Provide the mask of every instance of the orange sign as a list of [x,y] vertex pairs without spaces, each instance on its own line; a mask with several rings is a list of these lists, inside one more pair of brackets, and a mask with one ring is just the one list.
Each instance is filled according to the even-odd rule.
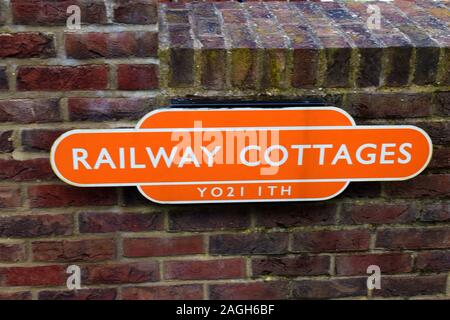
[[152,112],[143,118],[134,129],[90,130],[73,130],[62,135],[54,144],[51,151],[51,161],[54,172],[65,182],[79,187],[124,186],[135,186],[150,200],[161,203],[234,202],[324,200],[331,198],[342,192],[351,181],[403,180],[412,178],[424,170],[430,160],[432,151],[431,140],[423,130],[413,126],[356,126],[352,118],[342,110],[334,107],[310,107],[306,108],[266,109],[163,109]]

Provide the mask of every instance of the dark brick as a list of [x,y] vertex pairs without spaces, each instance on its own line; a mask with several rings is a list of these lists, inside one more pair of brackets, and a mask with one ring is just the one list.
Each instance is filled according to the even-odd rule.
[[435,228],[431,229],[419,228],[402,228],[400,229],[387,229],[378,231],[377,234],[376,247],[390,250],[403,249],[431,249],[450,248],[450,230],[447,228]]
[[115,300],[117,296],[117,291],[113,288],[106,288],[104,289],[85,289],[70,291],[40,291],[38,294],[38,299],[41,300]]
[[265,282],[254,282],[215,284],[209,286],[210,299],[215,300],[276,300],[287,299],[289,296],[289,292],[288,283],[283,281],[269,281]]
[[200,280],[223,279],[235,279],[244,277],[245,273],[245,260],[238,258],[237,259],[215,260],[192,260],[172,261],[164,262],[165,269],[164,274],[165,279],[172,280]]
[[0,66],[0,90],[7,90],[9,89],[8,78],[6,72],[6,67],[4,67]]
[[84,212],[79,214],[79,224],[80,232],[85,233],[97,233],[120,232],[118,231],[127,232],[141,232],[157,230],[163,230],[163,215],[160,213],[127,213],[105,212]]
[[387,297],[396,296],[417,296],[422,295],[445,294],[446,290],[446,285],[447,275],[433,275],[431,276],[421,276],[383,277],[382,279],[381,290],[374,290],[374,295]]
[[344,204],[340,214],[342,223],[347,224],[362,224],[371,223],[375,224],[394,223],[410,223],[415,221],[417,210],[415,206],[411,204],[379,203],[369,204],[358,204],[350,203],[348,204]]
[[125,300],[203,300],[203,286],[196,284],[188,284],[186,285],[177,285],[161,286],[163,285],[140,287],[127,287],[122,289],[122,299]]
[[170,209],[169,210],[169,231],[201,231],[223,229],[244,229],[250,227],[250,210],[249,206],[237,205],[223,205],[219,206],[186,206]]
[[269,275],[280,276],[305,276],[324,275],[329,273],[330,265],[330,256],[297,256],[295,257],[267,258],[258,258],[252,260],[252,270],[253,276]]
[[9,130],[5,131],[0,130],[0,153],[9,153],[13,151],[14,149],[12,137],[13,131]]
[[72,215],[68,214],[46,215],[23,215],[5,216],[0,217],[0,237],[22,238],[46,236],[65,235],[72,235],[73,223]]
[[407,273],[412,271],[412,258],[409,254],[403,253],[384,253],[380,254],[349,255],[336,256],[335,260],[336,270],[336,274],[342,276],[354,276],[356,275],[363,276],[367,275],[367,268],[372,265],[376,265],[380,267],[382,274],[401,273]]
[[141,0],[116,0],[114,8],[114,21],[116,22],[128,24],[153,24],[157,23],[158,14],[157,9],[157,1],[149,0],[151,1]]
[[367,290],[366,278],[351,278],[347,279],[314,280],[303,280],[294,282],[292,296],[296,299],[320,299],[341,298],[357,296],[366,296]]
[[249,234],[238,234],[216,235],[210,236],[210,242],[209,246],[211,254],[218,255],[245,255],[268,254],[279,254],[287,252],[288,238],[286,233],[253,233]]
[[293,238],[292,249],[293,251],[304,252],[328,252],[351,251],[363,251],[369,248],[370,233],[366,230],[337,230],[335,231],[312,231],[295,233]]
[[54,41],[53,36],[41,33],[4,33],[0,35],[0,58],[47,58],[56,56],[56,52],[54,46]]
[[58,101],[57,99],[15,99],[13,100],[0,100],[0,122],[33,123],[56,122],[61,120]]

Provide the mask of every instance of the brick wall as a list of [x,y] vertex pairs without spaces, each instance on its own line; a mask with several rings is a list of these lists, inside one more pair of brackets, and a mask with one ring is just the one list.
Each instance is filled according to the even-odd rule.
[[[352,2],[338,3],[270,2],[164,3],[159,6],[152,0],[10,0],[0,0],[0,299],[219,299],[236,298],[263,299],[308,298],[449,297],[450,293],[450,124],[449,120],[450,54],[448,3],[421,0],[379,4],[383,15],[382,30],[367,30],[366,4]],[[325,202],[222,205],[156,205],[142,198],[135,188],[74,188],[59,181],[52,172],[48,160],[51,144],[61,133],[74,128],[108,128],[133,127],[138,119],[152,109],[169,105],[170,98],[296,99],[319,97],[350,112],[359,124],[414,124],[427,130],[434,143],[434,157],[427,171],[407,182],[354,183],[339,197]],[[69,291],[65,287],[67,265],[80,265],[83,290]],[[65,27],[68,5],[81,6],[83,29],[72,32]],[[372,264],[382,267],[382,290],[367,291],[366,268]]]

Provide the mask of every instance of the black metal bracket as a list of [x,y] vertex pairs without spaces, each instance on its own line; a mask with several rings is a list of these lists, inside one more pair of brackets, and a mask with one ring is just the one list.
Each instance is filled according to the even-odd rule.
[[279,100],[272,101],[268,100],[259,101],[240,99],[219,100],[212,98],[203,98],[199,99],[195,98],[177,98],[175,99],[171,99],[171,107],[176,108],[239,108],[237,107],[246,108],[250,108],[254,107],[263,108],[272,108],[295,107],[305,107],[328,106],[331,104],[319,99]]

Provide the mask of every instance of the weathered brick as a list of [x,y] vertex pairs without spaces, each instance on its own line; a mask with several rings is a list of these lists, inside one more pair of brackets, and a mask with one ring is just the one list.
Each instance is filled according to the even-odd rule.
[[253,233],[249,234],[236,234],[214,235],[210,236],[210,240],[209,249],[211,254],[222,255],[246,255],[269,254],[281,254],[287,252],[288,238],[286,233]]
[[138,287],[127,287],[122,289],[122,299],[125,300],[199,300],[203,299],[203,286],[196,284],[189,284],[187,285],[154,286]]
[[159,84],[158,75],[158,69],[157,65],[152,64],[146,65],[119,65],[117,73],[118,81],[118,89],[123,90],[137,90],[154,89],[158,88]]
[[22,146],[25,151],[50,151],[51,147],[57,138],[68,130],[56,129],[27,129],[22,131]]
[[158,45],[158,37],[156,32],[115,32],[113,33],[67,33],[65,36],[65,48],[68,57],[79,59],[110,58],[139,57],[156,57]]
[[258,75],[257,64],[257,50],[250,48],[231,48],[231,82],[232,86],[244,89],[247,88],[252,89],[256,88],[256,84]]
[[34,90],[43,91],[57,91],[80,90],[103,90],[108,88],[108,66],[102,65],[85,65],[83,66],[24,66],[18,68],[17,77],[17,88],[21,91],[30,91]]
[[450,121],[428,121],[426,122],[418,122],[413,124],[419,127],[426,131],[435,145],[450,145]]
[[383,50],[380,48],[358,48],[360,56],[360,64],[356,80],[356,85],[359,87],[377,87],[380,85],[382,68],[382,62]]
[[245,275],[245,260],[238,258],[234,259],[214,260],[185,260],[164,262],[164,278],[170,280],[200,280],[223,279],[230,279],[243,278]]
[[53,35],[35,32],[31,33],[4,33],[0,34],[0,58],[47,58],[56,56],[56,52],[54,46],[54,42]]
[[213,49],[210,48],[202,50],[201,69],[201,80],[202,86],[208,89],[223,89],[226,83],[225,77],[226,67],[226,51],[223,49]]
[[86,289],[67,291],[40,291],[38,294],[38,299],[41,300],[115,300],[117,296],[117,291],[113,288],[105,288],[103,289]]
[[0,122],[12,122],[29,124],[27,123],[35,123],[56,122],[61,120],[59,109],[58,100],[56,99],[15,99],[11,100],[0,100]]
[[32,295],[30,291],[20,291],[18,292],[0,292],[0,300],[15,300],[13,301],[22,300],[32,300]]
[[209,286],[210,299],[217,300],[247,300],[251,299],[258,300],[276,300],[287,299],[289,296],[289,292],[288,283],[283,281],[269,281],[265,282],[247,282],[237,283],[215,284]]
[[400,229],[387,229],[378,231],[377,233],[376,248],[384,248],[388,250],[405,249],[415,249],[450,248],[450,230],[447,228],[435,228],[431,229],[417,228],[402,228]]
[[431,276],[413,276],[383,277],[382,282],[381,290],[374,290],[374,295],[387,297],[398,296],[417,296],[422,295],[445,294],[447,275],[433,275]]
[[79,228],[81,233],[93,233],[124,232],[141,232],[157,230],[163,230],[163,216],[160,212],[152,213],[127,213],[105,212],[82,212],[79,216]]
[[349,86],[350,67],[351,53],[351,48],[344,47],[340,48],[326,47],[325,51],[327,62],[324,84],[327,87],[345,87]]
[[4,216],[0,217],[0,237],[22,238],[33,237],[66,235],[71,235],[73,230],[73,224],[72,215],[68,214],[44,215],[28,215],[20,214],[22,215]]
[[11,0],[11,6],[13,18],[15,24],[32,25],[66,25],[67,19],[71,14],[67,13],[67,8],[72,5],[76,5],[80,7],[81,13],[81,22],[87,24],[105,24],[107,21],[106,12],[106,8],[103,1],[93,0],[95,1],[77,0],[62,0],[58,1],[50,0]]
[[340,216],[341,216],[341,222],[345,224],[363,224],[370,223],[374,224],[395,223],[406,223],[415,222],[417,210],[414,205],[402,203],[401,204],[389,203],[357,204],[349,203],[343,205]]
[[291,203],[285,203],[281,204],[267,204],[257,207],[256,222],[256,226],[261,227],[277,227],[286,228],[296,226],[323,225],[329,225],[335,223],[337,207],[335,204],[323,203],[325,204],[315,204],[303,203],[299,204]]
[[423,272],[448,272],[450,269],[450,251],[437,251],[421,252],[417,254],[416,261],[416,269]]
[[414,180],[397,182],[389,182],[389,184],[386,184],[386,194],[389,196],[405,198],[419,198],[434,197],[447,196],[450,192],[450,174],[435,174],[433,175],[420,175],[414,178]]
[[250,226],[250,212],[248,206],[236,205],[224,205],[220,206],[209,206],[205,207],[193,206],[185,206],[173,209],[169,209],[169,231],[201,231],[223,229],[244,229]]
[[171,48],[169,51],[169,86],[177,88],[182,87],[191,87],[194,83],[194,50],[191,48]]
[[433,155],[431,160],[428,166],[428,168],[435,169],[446,169],[450,167],[450,147],[434,145],[433,148]]
[[420,216],[420,220],[426,222],[446,222],[450,221],[450,202],[446,201],[440,202],[435,201],[433,202],[424,204],[421,210]]
[[0,66],[0,90],[5,90],[9,89],[8,78],[7,74],[6,73],[6,67]]
[[67,240],[59,241],[38,241],[32,243],[32,253],[34,261],[40,261],[55,262],[59,261],[64,262],[87,261],[100,261],[112,259],[114,258],[116,253],[115,248],[115,241],[112,239],[88,239],[84,240],[66,241]]
[[280,276],[304,276],[325,275],[329,273],[330,265],[330,256],[295,256],[297,257],[265,258],[258,258],[252,259],[252,272],[253,276],[269,275]]
[[434,103],[436,107],[436,113],[439,115],[445,116],[449,116],[450,114],[450,92],[437,92],[435,95],[434,99]]
[[387,58],[388,68],[385,75],[385,85],[395,87],[402,86],[406,86],[408,82],[410,70],[411,60],[413,52],[413,48],[404,44],[400,44],[404,46],[394,47],[390,47],[385,50],[385,54]]
[[337,256],[335,257],[336,274],[342,276],[356,276],[354,275],[365,276],[367,273],[367,268],[372,265],[376,265],[379,266],[383,274],[400,273],[407,273],[412,271],[412,258],[409,254],[403,253],[383,253],[381,254],[348,255]]
[[20,187],[11,185],[11,186],[5,185],[7,186],[0,186],[0,208],[8,208],[19,207],[21,204]]
[[374,94],[350,94],[348,98],[348,111],[354,116],[360,118],[373,118],[377,119],[382,118],[394,118],[417,117],[425,117],[431,115],[432,101],[431,94],[418,94],[414,93],[410,94],[384,94],[376,93]]
[[51,168],[50,163],[48,158],[35,158],[37,159],[23,160],[25,161],[13,160],[4,160],[0,159],[0,167],[3,169],[0,173],[0,180],[26,181],[41,180],[50,180],[56,178]]
[[12,137],[13,131],[11,130],[4,130],[6,131],[0,130],[0,153],[8,153],[13,151],[14,149]]
[[117,190],[113,188],[90,189],[61,185],[37,185],[28,187],[28,197],[30,202],[30,206],[36,208],[64,207],[67,206],[90,206],[113,205],[117,204]]
[[153,24],[157,23],[158,14],[157,11],[157,1],[151,0],[139,0],[135,1],[125,0],[115,0],[114,11],[114,21],[116,22],[128,24]]
[[264,50],[263,54],[262,65],[262,71],[261,86],[263,89],[270,88],[283,88],[287,87],[287,53],[285,49],[271,49],[273,48]]
[[357,296],[366,296],[367,290],[366,278],[350,278],[348,279],[313,280],[303,280],[294,282],[293,285],[292,297],[296,299],[318,299],[341,298]]
[[47,266],[16,267],[6,267],[0,268],[0,284],[3,286],[63,286],[66,282],[67,276],[65,272],[66,270],[65,266],[61,265],[49,265]]
[[154,100],[145,98],[69,98],[68,102],[69,116],[71,121],[94,121],[117,120],[136,120],[140,119],[149,112],[154,109]]
[[166,256],[180,255],[199,254],[204,252],[204,242],[202,236],[181,236],[179,237],[163,237],[141,238],[127,238],[123,240],[123,255],[127,257]]
[[0,243],[0,261],[3,262],[19,262],[24,261],[25,257],[26,257],[25,248],[23,243]]
[[123,263],[114,263],[90,265],[83,266],[81,271],[82,277],[82,283],[87,284],[113,284],[132,283],[153,282],[159,280],[159,266],[157,262],[151,261],[149,262]]
[[311,87],[315,85],[317,81],[317,75],[319,67],[319,51],[312,49],[294,49],[293,54],[293,63],[292,86],[297,88],[306,87]]
[[363,229],[359,230],[347,230],[325,231],[309,231],[294,234],[292,246],[292,251],[305,252],[328,252],[351,251],[356,251],[367,250],[369,247],[369,241],[370,235],[368,231]]

